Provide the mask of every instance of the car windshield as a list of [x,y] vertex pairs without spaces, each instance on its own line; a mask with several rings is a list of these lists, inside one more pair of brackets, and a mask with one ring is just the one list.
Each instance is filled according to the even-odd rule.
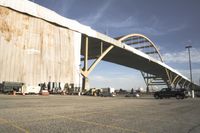
[[171,91],[171,88],[164,88],[160,91]]

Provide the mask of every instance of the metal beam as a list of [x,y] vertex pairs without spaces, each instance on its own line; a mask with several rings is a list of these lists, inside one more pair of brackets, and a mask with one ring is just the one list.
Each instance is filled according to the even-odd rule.
[[99,58],[95,60],[95,61],[90,67],[87,72],[87,75],[91,74],[90,73],[96,66],[105,56],[114,46],[112,45],[108,47],[102,54]]
[[190,85],[193,83],[189,82],[188,81],[189,85],[188,83],[187,87],[190,88]]
[[152,83],[148,85],[153,86],[162,85],[162,86],[167,84],[164,83],[156,84]]
[[168,81],[167,83],[168,88],[170,83],[170,86],[172,82],[171,79],[169,71],[165,68],[165,69],[168,79],[169,83]]
[[164,84],[166,82],[162,81],[158,82],[159,81],[153,81],[150,83],[156,84],[160,84],[160,83]]
[[177,82],[176,85],[177,87],[177,83],[182,89],[182,85],[181,87],[180,83],[183,78],[181,76],[180,78]]
[[[123,39],[122,43],[124,41],[135,41],[135,40],[138,41],[139,40],[145,39],[141,37],[137,37],[137,36],[133,38],[133,37],[130,37],[125,39]],[[117,39],[118,40],[119,40],[124,37],[122,37]],[[124,36],[125,37],[125,36]]]
[[[88,60],[90,60],[98,58],[100,55],[99,54],[95,56],[88,56]],[[81,57],[81,61],[84,61],[85,60],[84,56],[82,59]]]
[[187,80],[185,80],[185,83],[184,81],[183,85],[185,88],[185,84],[187,83]]
[[81,74],[83,77],[87,77],[86,72],[81,69]]
[[83,75],[82,90],[88,90],[89,88],[89,83],[88,78],[86,72],[87,72],[88,64],[88,44],[89,46],[88,41],[88,36],[86,36],[85,40],[85,44],[84,59],[84,67],[82,71],[81,69],[81,74]]
[[88,37],[86,37],[85,46],[84,60],[84,71],[87,71],[88,65]]
[[101,52],[100,50],[101,54],[101,56],[100,54],[98,58],[97,56],[97,58],[92,65],[88,68],[88,37],[86,37],[85,46],[84,61],[84,67],[82,71],[81,69],[81,73],[84,77],[88,77],[88,76],[91,72],[96,66],[106,55],[114,46],[112,45],[108,47],[104,52],[103,49],[103,42],[101,42]]
[[156,79],[156,76],[146,77],[148,76],[144,77],[144,79]]
[[135,49],[139,49],[150,48],[154,46],[152,45],[144,45],[146,46],[135,47]]
[[103,42],[101,42],[101,55],[103,52]]
[[154,51],[150,52],[144,52],[147,54],[152,54],[159,53],[157,51]]
[[181,79],[177,80],[177,83],[175,84],[179,84],[183,78],[179,76],[180,78]]
[[[146,79],[145,76],[145,72],[141,71],[140,71],[144,79],[146,85],[148,88],[148,83],[149,79]],[[146,73],[147,75],[148,77],[148,73]]]
[[178,74],[173,80],[171,84],[172,85],[173,85],[179,76]]
[[129,42],[131,43],[127,42],[125,43],[128,45],[135,45],[143,43],[148,42],[147,40],[139,40],[141,41]]

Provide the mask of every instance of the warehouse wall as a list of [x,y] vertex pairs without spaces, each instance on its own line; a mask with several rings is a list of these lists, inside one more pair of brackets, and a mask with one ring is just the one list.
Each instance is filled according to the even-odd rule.
[[81,34],[71,30],[57,26],[48,22],[44,20],[33,17],[4,7],[0,6],[0,82],[5,81],[25,82],[27,86],[36,85],[39,83],[50,82],[48,81],[54,82],[71,83],[78,84],[79,80],[80,49],[81,41]]

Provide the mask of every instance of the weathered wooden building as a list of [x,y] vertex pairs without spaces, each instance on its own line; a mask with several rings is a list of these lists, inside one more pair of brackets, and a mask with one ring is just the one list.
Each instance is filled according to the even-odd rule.
[[18,0],[14,1],[10,0],[4,1],[5,0],[0,0],[0,82],[6,81],[15,82],[23,82],[29,87],[28,91],[32,91],[31,89],[37,88],[39,83],[50,82],[59,82],[63,84],[68,83],[79,84],[80,72],[79,67],[80,59],[81,33],[70,29],[56,23],[56,21],[60,21],[63,23],[68,20],[60,16],[54,12],[47,9],[31,2],[25,0],[19,1]]

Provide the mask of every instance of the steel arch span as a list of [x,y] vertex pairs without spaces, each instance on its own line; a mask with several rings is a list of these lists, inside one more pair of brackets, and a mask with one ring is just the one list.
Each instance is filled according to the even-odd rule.
[[[116,39],[121,42],[133,47],[134,48],[154,58],[163,63],[164,63],[163,57],[162,56],[160,52],[158,47],[150,39],[144,35],[135,33],[131,34],[130,34],[118,37]],[[177,85],[182,88],[186,88],[192,86],[192,84],[195,86],[193,83],[190,83],[186,81],[184,81],[182,76],[178,74],[175,74],[166,68],[165,69],[165,76],[163,76],[163,77],[142,71],[141,72],[147,87],[147,92],[149,92],[149,87],[152,86],[164,86],[162,85],[169,87],[177,87]]]
[[[166,67],[165,68],[165,72],[163,73],[166,75],[161,77],[161,76],[155,74],[148,73],[141,71],[141,73],[147,86],[147,92],[149,91],[149,87],[152,86],[156,85],[154,86],[164,85],[170,87],[175,87],[179,86],[181,88],[199,88],[199,86],[194,84],[189,81],[187,81],[188,79],[179,73],[175,73],[170,70]],[[160,52],[158,47],[147,37],[145,35],[139,34],[133,33],[135,34],[130,34],[116,38],[119,41],[133,47],[134,48],[146,54],[163,63],[164,63],[163,57],[162,56]]]
[[[114,46],[112,43],[108,43],[102,40],[96,40],[95,38],[91,38],[83,35],[82,39],[83,45],[82,43],[81,54],[85,57],[81,60],[84,60],[84,67],[82,71],[82,75],[87,78],[89,74],[101,60],[102,60],[117,64],[136,69],[140,71],[143,77],[147,87],[147,93],[149,90],[149,88],[153,88],[154,86],[158,86],[177,87],[177,84],[181,88],[189,88],[192,84],[189,79],[178,72],[164,63],[163,59],[159,50],[153,42],[149,38],[144,35],[140,34],[130,34],[116,38],[117,44],[115,41]],[[96,59],[92,65],[87,69],[87,60],[91,59]]]
[[[141,34],[130,34],[116,38],[117,40],[121,41],[121,42],[133,47],[136,49],[141,51],[146,54],[152,56],[150,57],[157,58],[155,59],[162,61],[160,62],[164,62],[160,52],[159,50],[153,42],[147,37]],[[154,86],[172,86],[172,82],[171,84],[168,76],[167,79],[167,80],[152,74],[141,71],[142,76],[146,84],[147,90],[148,93],[150,88],[150,86],[152,90]],[[167,69],[166,72],[167,74]]]

